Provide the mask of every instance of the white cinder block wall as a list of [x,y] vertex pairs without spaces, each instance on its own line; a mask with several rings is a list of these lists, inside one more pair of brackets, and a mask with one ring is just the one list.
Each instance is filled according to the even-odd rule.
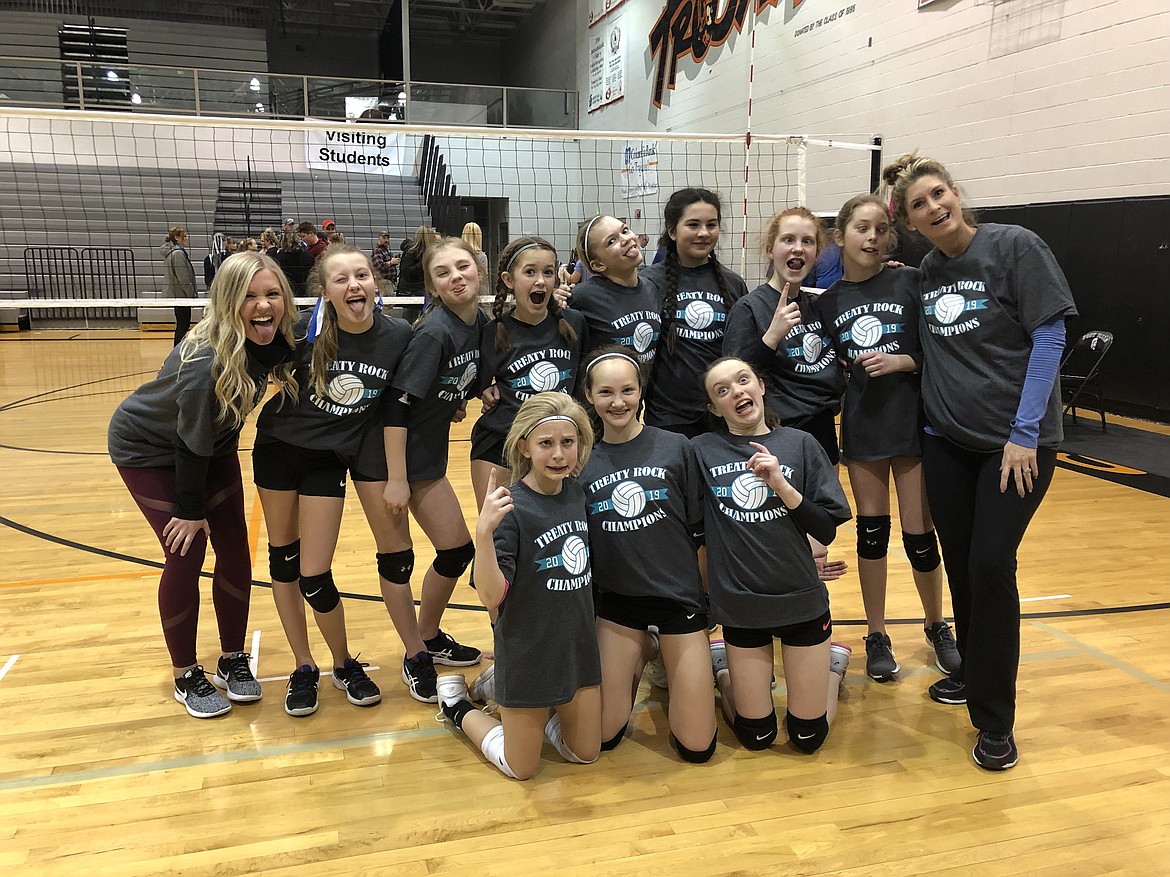
[[[752,130],[757,133],[793,133],[864,140],[871,134],[883,134],[887,159],[916,148],[947,162],[976,206],[1170,193],[1170,4],[1157,0],[939,0],[919,11],[914,0],[804,0],[793,10],[793,0],[783,0],[756,19],[752,0],[744,30],[710,51],[702,65],[687,56],[679,60],[676,90],[666,92],[661,110],[651,106],[655,61],[649,53],[649,33],[665,6],[663,0],[627,0],[616,13],[631,49],[627,64],[624,100],[591,114],[581,105],[582,128],[609,130],[743,132],[747,122],[747,81],[751,27],[756,35]],[[834,161],[815,156],[809,163],[809,207],[832,210],[868,182],[855,159]],[[579,45],[587,45],[588,0],[577,0]],[[578,58],[578,88],[584,101],[588,91],[588,57]],[[851,5],[854,11],[802,34],[799,30]],[[721,12],[728,0],[716,0]]]

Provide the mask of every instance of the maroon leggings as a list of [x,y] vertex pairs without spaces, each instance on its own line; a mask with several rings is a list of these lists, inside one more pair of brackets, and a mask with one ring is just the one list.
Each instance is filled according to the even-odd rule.
[[[162,532],[171,518],[175,492],[175,470],[171,468],[118,468],[119,473],[164,548],[165,564],[159,585],[158,602],[164,637],[174,667],[185,667],[198,663],[196,646],[199,602],[199,581],[207,546],[207,538],[203,532],[198,533],[184,557],[165,548]],[[208,468],[205,492],[205,515],[211,530],[210,540],[216,557],[211,591],[219,630],[221,651],[242,652],[247,627],[251,584],[251,562],[244,511],[241,473],[237,455],[233,453],[212,459]]]

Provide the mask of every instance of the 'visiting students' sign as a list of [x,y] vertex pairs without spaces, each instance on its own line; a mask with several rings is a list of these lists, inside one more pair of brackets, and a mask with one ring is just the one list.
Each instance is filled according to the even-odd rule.
[[401,135],[381,132],[371,132],[343,128],[332,130],[312,130],[305,133],[306,164],[309,168],[354,173],[408,176],[410,163],[407,157],[407,144]]

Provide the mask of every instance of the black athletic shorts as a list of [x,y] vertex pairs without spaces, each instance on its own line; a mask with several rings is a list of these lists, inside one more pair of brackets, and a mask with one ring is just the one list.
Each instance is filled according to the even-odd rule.
[[687,606],[680,602],[667,598],[647,596],[636,597],[609,592],[602,592],[598,594],[596,610],[597,616],[620,626],[638,630],[645,630],[651,625],[656,626],[661,635],[678,635],[707,630],[707,616],[705,611]]
[[727,644],[740,648],[758,648],[770,644],[774,638],[780,638],[782,645],[797,647],[808,647],[818,645],[830,639],[832,634],[831,612],[827,610],[821,617],[802,622],[770,628],[748,628],[723,626],[723,638]]
[[278,440],[257,442],[253,450],[253,472],[255,485],[266,489],[286,491],[296,491],[299,495],[344,498],[347,471],[355,482],[376,482],[386,480],[364,474],[352,466],[349,460],[333,451],[300,448]]
[[471,444],[470,459],[487,461],[497,466],[507,468],[503,453],[505,437],[487,429],[480,429],[477,422],[471,433]]

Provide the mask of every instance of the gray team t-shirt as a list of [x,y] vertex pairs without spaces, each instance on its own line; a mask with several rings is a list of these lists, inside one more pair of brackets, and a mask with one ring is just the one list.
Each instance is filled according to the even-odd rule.
[[[481,385],[487,387],[493,379],[500,390],[499,402],[479,418],[473,428],[473,444],[490,433],[502,438],[506,435],[523,401],[540,392],[559,392],[571,394],[575,391],[585,332],[584,317],[573,309],[566,309],[560,313],[576,334],[577,341],[569,341],[560,333],[559,320],[550,313],[541,323],[533,326],[516,319],[513,314],[506,314],[498,321],[494,319],[486,324],[482,333],[480,360]],[[502,351],[496,350],[496,328],[501,320],[508,331],[510,346]]]
[[[923,312],[920,335],[924,356],[922,391],[928,425],[958,445],[980,453],[1000,450],[1010,438],[1032,348],[1031,331],[1058,318],[1070,318],[1077,313],[1069,285],[1048,246],[1034,232],[1012,225],[980,224],[967,250],[953,259],[935,249],[923,259],[920,300]],[[1039,447],[1056,447],[1063,437],[1059,380],[1054,383],[1040,427]]]
[[759,370],[767,385],[766,406],[777,413],[783,422],[787,423],[825,412],[835,413],[840,410],[840,400],[845,384],[843,373],[836,361],[836,352],[815,311],[810,294],[803,292],[795,299],[800,308],[802,322],[795,326],[774,350],[763,343],[762,337],[771,322],[780,298],[780,292],[768,284],[763,284],[736,303],[729,315],[724,337],[723,355],[741,357]]
[[644,367],[654,362],[661,329],[661,319],[656,289],[640,277],[635,287],[621,286],[600,275],[595,275],[573,288],[571,307],[582,314],[588,327],[588,338],[582,349],[587,352],[605,344],[614,344],[633,348]]
[[407,416],[407,467],[409,481],[435,480],[446,474],[451,420],[462,403],[477,385],[481,331],[488,318],[479,310],[470,326],[448,309],[437,304],[416,328],[392,383],[392,388],[413,398]]
[[[724,333],[730,307],[747,293],[746,284],[738,274],[722,268],[725,280],[731,292],[731,305],[724,301],[713,266],[707,264],[694,268],[680,267],[673,314],[666,314],[668,281],[664,262],[644,270],[641,275],[659,291],[659,309],[663,314],[663,339],[660,343],[652,376],[647,390],[645,419],[648,424],[668,427],[699,423],[706,420],[706,397],[700,384],[700,377],[710,364],[722,355]],[[671,319],[675,330],[674,351],[669,350],[666,327]]]
[[[299,448],[332,450],[348,458],[356,455],[368,425],[372,422],[381,428],[381,407],[384,395],[411,339],[411,329],[404,320],[376,314],[373,324],[367,331],[357,334],[338,331],[338,353],[326,371],[325,394],[317,394],[310,377],[310,366],[314,345],[304,340],[297,343],[296,376],[300,392],[295,404],[275,396],[264,406],[257,423],[257,445],[273,438]],[[305,335],[311,315],[305,315],[298,325],[296,334],[299,339]]]
[[749,442],[763,444],[776,456],[789,483],[801,493],[804,501],[825,509],[839,524],[851,518],[851,511],[833,467],[823,449],[810,434],[780,426],[764,436],[737,436],[726,433],[709,433],[693,438],[707,488],[705,522],[711,618],[719,623],[742,628],[768,628],[804,622],[824,614],[830,608],[827,588],[819,579],[805,531],[794,522],[777,494],[747,468],[747,462],[756,451]]
[[494,629],[496,699],[501,706],[513,708],[552,707],[570,702],[580,688],[601,684],[600,661],[595,629],[585,496],[579,484],[567,479],[556,496],[544,496],[520,482],[510,487],[514,507],[495,530],[494,539],[497,561],[509,586]]
[[599,441],[579,479],[589,501],[588,516],[594,578],[598,590],[639,597],[656,597],[672,599],[698,611],[705,606],[693,535],[702,528],[703,483],[694,447],[681,435],[646,425],[636,438],[618,445]]
[[[885,269],[861,283],[840,279],[815,300],[815,308],[840,358],[852,364],[860,355],[874,351],[911,356],[920,366],[922,357],[918,337],[920,272],[915,268]],[[900,456],[922,456],[919,373],[899,372],[870,379],[863,367],[851,365],[842,412],[842,449],[846,459],[858,461],[880,460]]]
[[[213,354],[209,347],[196,352],[195,358],[185,363],[181,361],[180,349],[176,346],[167,357],[155,378],[141,386],[122,402],[112,417],[108,429],[108,450],[114,465],[130,468],[176,467],[176,448],[184,447],[194,455],[210,458],[233,453],[237,450],[240,429],[220,422],[221,409],[214,392]],[[259,400],[265,389],[269,369],[248,356],[246,369],[256,383],[255,401]]]

